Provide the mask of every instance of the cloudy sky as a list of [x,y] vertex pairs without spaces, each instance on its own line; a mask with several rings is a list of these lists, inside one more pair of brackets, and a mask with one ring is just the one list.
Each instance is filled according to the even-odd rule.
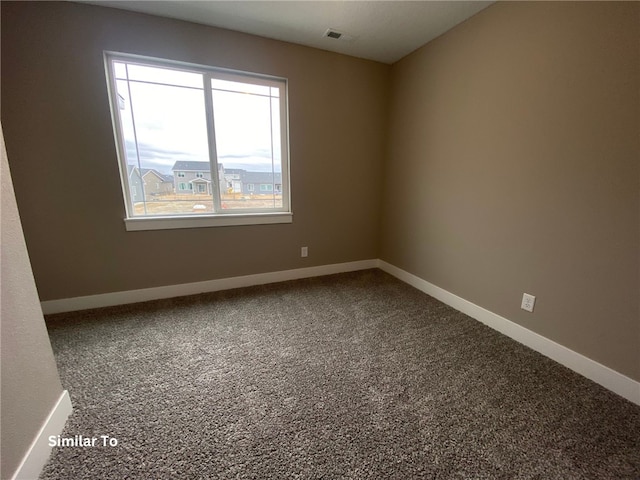
[[[172,174],[171,170],[176,161],[209,161],[204,96],[200,74],[129,65],[128,70],[129,82],[125,80],[127,73],[122,63],[115,63],[121,122],[128,164],[136,164],[139,155],[141,168],[153,168],[165,174]],[[280,124],[278,98],[269,98],[269,87],[214,80],[213,101],[217,153],[219,161],[229,168],[242,168],[254,171],[280,171]],[[240,91],[224,91],[216,88],[235,89]]]

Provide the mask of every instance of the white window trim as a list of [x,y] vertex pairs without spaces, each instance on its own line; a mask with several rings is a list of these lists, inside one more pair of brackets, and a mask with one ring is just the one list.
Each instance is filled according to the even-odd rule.
[[[123,53],[104,51],[104,58],[111,112],[126,212],[125,225],[127,231],[168,229],[191,228],[221,226],[292,223],[290,176],[288,104],[288,81],[284,78],[220,68]],[[133,200],[129,187],[126,160],[123,150],[118,104],[112,100],[117,93],[115,77],[112,73],[112,63],[117,60],[146,65],[172,67],[182,70],[190,70],[204,74],[207,80],[215,73],[215,78],[276,87],[281,87],[283,81],[285,86],[280,97],[281,139],[281,172],[282,184],[290,187],[282,190],[282,199],[283,205],[282,209],[254,210],[246,211],[236,210],[205,215],[193,214],[166,216],[133,216]],[[214,155],[210,157],[212,178],[218,184],[218,166]],[[219,198],[213,195],[214,205],[220,203]],[[205,95],[211,95],[211,88],[205,88]],[[208,118],[212,112],[207,112]],[[215,154],[215,148],[211,153]]]
[[248,225],[279,224],[292,223],[293,219],[293,214],[289,212],[266,212],[260,213],[208,215],[176,216],[148,217],[137,217],[125,219],[125,226],[127,231],[161,230],[168,229],[178,229],[208,227],[237,226]]

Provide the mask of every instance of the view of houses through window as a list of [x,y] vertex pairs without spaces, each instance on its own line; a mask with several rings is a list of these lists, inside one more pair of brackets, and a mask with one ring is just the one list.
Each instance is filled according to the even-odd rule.
[[115,125],[121,156],[124,189],[128,198],[128,216],[195,215],[216,213],[288,211],[288,179],[287,174],[285,80],[257,76],[113,55],[108,57]]
[[[134,165],[129,166],[128,178],[131,198],[137,214],[144,214],[144,206],[150,214],[197,213],[213,212],[213,198],[214,192],[209,162],[197,161],[178,161],[173,166],[169,175],[152,168],[140,168]],[[282,206],[282,174],[278,172],[264,172],[235,168],[226,168],[220,164],[218,171],[218,178],[222,209],[255,208],[268,208],[273,205]]]

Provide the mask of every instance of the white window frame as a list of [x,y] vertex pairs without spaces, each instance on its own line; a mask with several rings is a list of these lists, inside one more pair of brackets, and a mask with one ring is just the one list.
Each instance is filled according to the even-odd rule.
[[[288,126],[288,81],[283,78],[155,58],[114,52],[104,52],[104,57],[112,118],[126,212],[125,226],[128,231],[222,226],[291,223],[293,218],[291,207],[290,189]],[[209,137],[209,146],[212,182],[212,197],[216,213],[206,214],[144,215],[133,215],[133,198],[127,178],[127,166],[120,124],[119,103],[113,66],[113,62],[124,62],[155,67],[169,68],[203,74],[204,97]],[[225,210],[221,208],[220,196],[215,193],[220,184],[215,142],[215,134],[211,88],[211,82],[213,78],[280,88],[280,129],[282,194],[282,208],[264,209],[239,209]],[[177,177],[181,177],[184,172],[177,172]]]

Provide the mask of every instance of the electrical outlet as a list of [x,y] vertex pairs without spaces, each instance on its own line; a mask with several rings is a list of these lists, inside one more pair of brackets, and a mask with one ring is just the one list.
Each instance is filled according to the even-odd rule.
[[525,293],[524,292],[521,307],[521,309],[525,310],[529,312],[533,312],[534,307],[536,298],[535,296]]
[[301,257],[308,257],[308,247],[304,246],[305,247],[301,247]]

